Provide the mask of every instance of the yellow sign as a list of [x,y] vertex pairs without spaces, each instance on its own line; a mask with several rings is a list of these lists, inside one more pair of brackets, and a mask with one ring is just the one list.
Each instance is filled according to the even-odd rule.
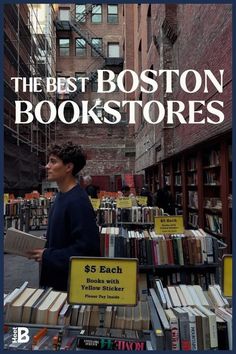
[[124,305],[136,305],[137,301],[137,275],[138,259],[117,258],[105,258],[83,257],[71,257],[70,264],[68,298],[68,302],[72,304]]
[[132,202],[131,198],[127,197],[122,197],[124,198],[120,198],[116,200],[116,207],[119,208],[131,208],[132,206]]
[[142,206],[146,206],[147,204],[147,196],[136,196],[136,198],[138,202],[138,204]]
[[8,193],[4,193],[4,203],[8,203],[9,199],[9,194]]
[[100,205],[100,199],[94,198],[90,198],[91,203],[94,209],[99,209]]
[[184,233],[183,216],[178,216],[180,215],[176,216],[159,216],[155,217],[155,221],[154,226],[156,235],[157,234],[180,234]]
[[232,297],[232,276],[232,255],[224,255],[223,258],[223,295],[227,297]]

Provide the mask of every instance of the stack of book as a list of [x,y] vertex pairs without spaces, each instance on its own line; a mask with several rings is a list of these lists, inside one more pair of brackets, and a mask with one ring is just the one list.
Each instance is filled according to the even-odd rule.
[[[147,348],[147,340],[140,341],[141,335],[131,338],[131,334],[138,333],[148,333],[150,337],[149,347],[155,350],[208,350],[213,349],[232,350],[232,309],[227,300],[222,294],[219,285],[209,286],[207,292],[197,285],[164,286],[159,278],[155,278],[152,286],[148,292],[146,282],[139,287],[139,300],[137,306],[108,306],[104,309],[96,305],[69,305],[66,300],[68,294],[50,289],[45,290],[29,288],[27,282],[4,297],[5,322],[7,327],[11,323],[25,323],[30,329],[36,323],[44,332],[45,341],[52,343],[52,335],[46,336],[47,329],[61,327],[77,331],[75,336],[72,332],[64,337],[66,342],[76,338],[77,346],[88,349],[92,340],[97,349],[101,349],[101,337],[112,339],[110,350],[116,348],[123,350],[143,350]],[[80,334],[78,337],[78,328],[81,328]],[[120,340],[119,344],[113,340]],[[4,340],[8,338],[6,333]]]
[[112,204],[112,207],[101,207],[102,203],[97,211],[97,220],[99,225],[108,225],[112,224],[114,225],[118,223],[131,223],[135,224],[138,223],[149,224],[153,224],[155,216],[163,215],[164,211],[163,209],[156,207],[137,206],[133,206],[130,208],[116,208],[116,204]]
[[[162,350],[203,350],[218,349],[225,350],[232,349],[232,310],[229,306],[227,299],[222,296],[219,285],[209,286],[208,291],[204,291],[200,286],[196,285],[190,286],[184,285],[163,287],[162,283],[160,279],[156,279],[154,287],[150,289],[150,293],[149,302],[154,310],[149,312],[151,312],[151,320],[154,325],[154,333],[159,333],[159,335],[152,335],[152,341],[154,348]],[[161,341],[159,337],[161,332]]]
[[[52,287],[46,290],[27,287],[27,282],[20,287],[14,290],[4,298],[4,303],[5,323],[22,323],[35,324],[54,325],[84,327],[100,327],[101,316],[99,306],[93,305],[69,305],[67,302],[67,293],[52,290]],[[102,323],[103,327],[107,328],[122,329],[149,330],[150,317],[149,308],[147,302],[142,297],[142,301],[138,301],[137,306],[106,306],[104,316]]]
[[111,227],[103,227],[101,230],[101,255],[105,257],[131,257],[138,258],[140,265],[151,265],[155,266],[166,265],[177,265],[181,266],[188,265],[207,264],[218,263],[218,244],[217,240],[206,234],[202,229],[196,230],[186,230],[185,234],[175,235],[158,235],[152,230],[129,230],[125,228]]

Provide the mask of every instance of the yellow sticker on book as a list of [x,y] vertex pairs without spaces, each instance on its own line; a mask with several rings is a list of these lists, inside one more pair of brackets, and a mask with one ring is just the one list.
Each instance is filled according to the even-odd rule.
[[100,205],[100,199],[94,198],[90,198],[91,203],[94,209],[99,209]]
[[116,200],[116,207],[119,208],[131,208],[132,206],[132,202],[131,198],[127,197],[122,197],[124,198],[120,198]]
[[4,203],[8,203],[9,199],[9,194],[8,193],[4,193]]
[[157,335],[160,335],[164,332],[162,330],[158,329],[156,329],[155,332]]
[[137,199],[139,205],[143,206],[147,206],[147,196],[136,196],[136,200]]
[[68,303],[73,304],[110,305],[128,305],[133,306],[137,304],[137,274],[138,260],[133,258],[132,259],[122,258],[107,258],[85,257],[71,257],[70,262],[69,282],[68,293]]
[[224,255],[223,258],[223,295],[226,297],[232,297],[232,282],[233,278],[232,269],[232,255]]
[[154,225],[155,233],[158,234],[180,234],[184,233],[184,229],[183,216],[177,215],[179,216],[159,216],[155,217],[154,221]]

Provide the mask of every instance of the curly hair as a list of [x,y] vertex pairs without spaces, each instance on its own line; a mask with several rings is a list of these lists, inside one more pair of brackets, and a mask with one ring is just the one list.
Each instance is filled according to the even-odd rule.
[[54,155],[58,157],[62,160],[64,164],[71,163],[73,163],[74,166],[72,172],[73,176],[76,176],[79,171],[81,171],[86,164],[86,155],[81,146],[74,144],[70,141],[58,146],[57,144],[49,146],[48,150],[48,154],[50,155]]

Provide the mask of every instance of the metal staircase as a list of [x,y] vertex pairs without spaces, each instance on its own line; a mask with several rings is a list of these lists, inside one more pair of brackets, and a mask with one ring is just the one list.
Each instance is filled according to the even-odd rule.
[[[56,19],[56,26],[57,30],[67,31],[72,30],[76,32],[97,54],[98,55],[95,60],[87,69],[87,77],[89,77],[89,81],[86,81],[86,85],[94,81],[97,77],[97,70],[101,70],[108,66],[119,66],[123,65],[123,58],[107,58],[105,54],[104,49],[97,46],[92,42],[92,39],[96,39],[97,35],[90,30],[85,26],[85,21],[96,5],[94,4],[87,4],[84,12],[80,14],[76,13],[76,5],[70,12],[70,20],[64,20]],[[77,91],[69,94],[70,99],[74,98],[81,90],[81,83],[79,80],[77,83]]]
[[86,4],[87,6],[85,7],[85,11],[81,14],[76,13],[76,6],[75,4],[74,10],[71,11],[71,19],[75,20],[77,22],[83,22],[81,23],[85,22],[89,14],[91,14],[93,9],[96,5],[92,4]]
[[106,56],[102,49],[92,43],[92,38],[97,38],[97,35],[83,25],[86,23],[81,20],[85,19],[92,10],[95,5],[91,4],[90,4],[86,7],[86,11],[85,10],[84,14],[78,16],[76,13],[76,6],[70,13],[70,20],[63,20],[57,19],[56,22],[56,29],[65,31],[70,30],[74,30],[81,38],[85,40],[88,45],[101,57],[105,60]]
[[75,21],[71,21],[70,23],[71,27],[75,32],[79,34],[79,36],[85,40],[91,47],[96,53],[104,59],[106,58],[104,52],[103,54],[103,50],[100,50],[100,48],[92,43],[92,38],[96,38],[96,34],[94,34],[91,30],[85,29],[81,27],[80,23],[79,23]]

